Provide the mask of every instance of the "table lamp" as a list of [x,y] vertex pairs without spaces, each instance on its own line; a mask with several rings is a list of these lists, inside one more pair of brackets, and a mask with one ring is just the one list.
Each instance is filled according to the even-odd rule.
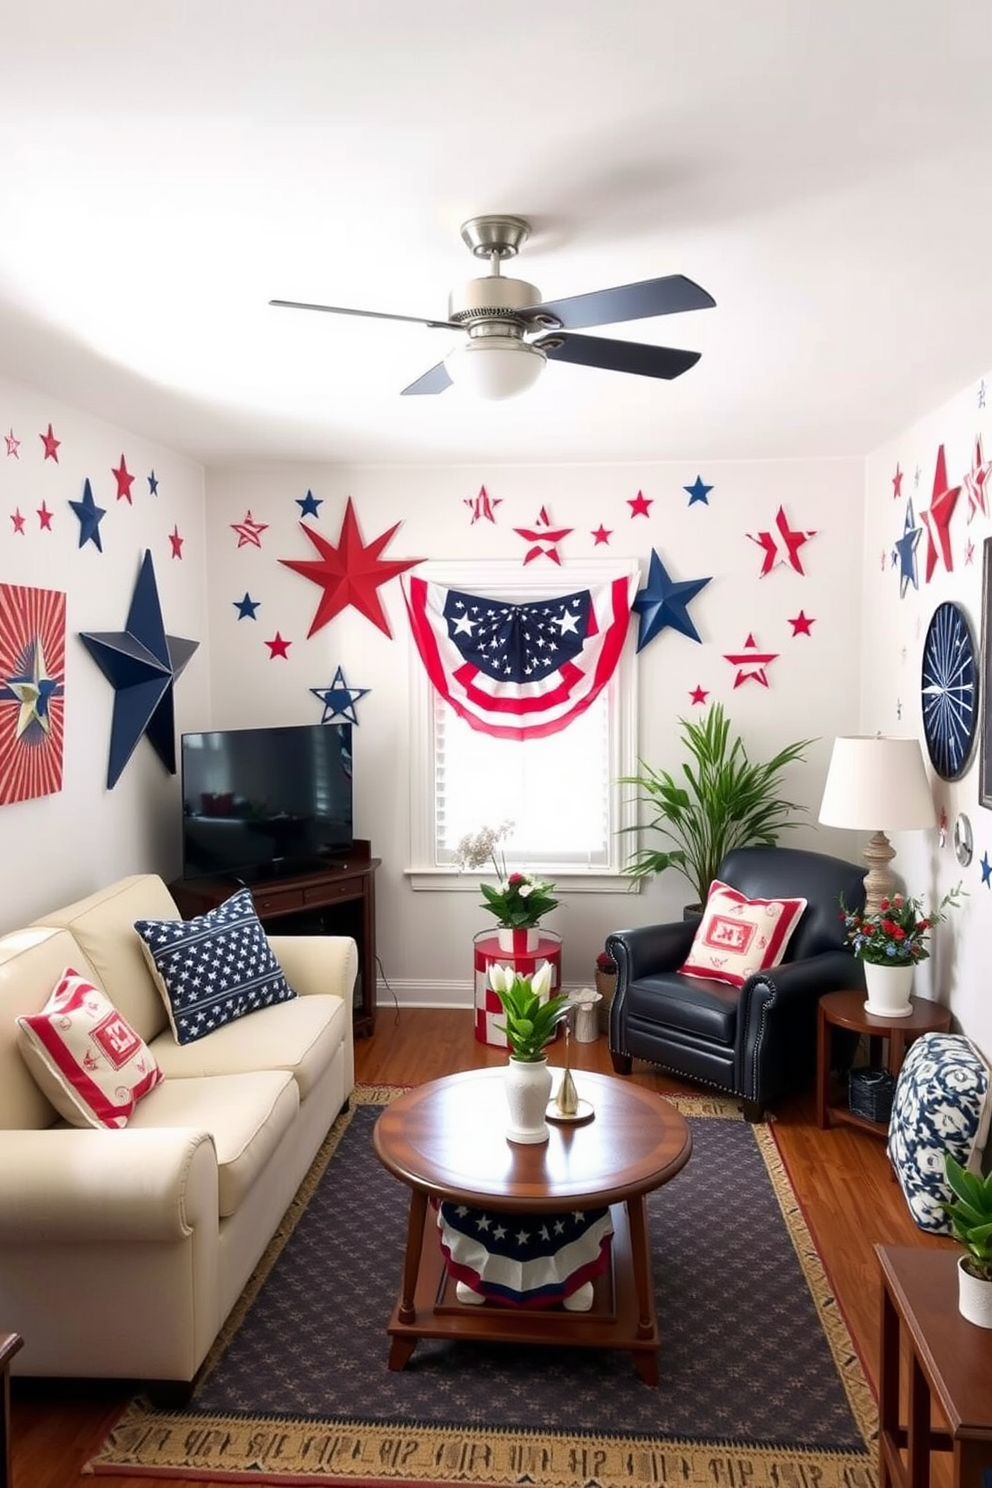
[[875,829],[863,854],[870,868],[865,877],[866,911],[872,914],[894,890],[894,877],[888,865],[896,854],[885,832],[922,829],[935,826],[935,810],[919,740],[876,735],[835,738],[819,813],[821,824],[857,830]]

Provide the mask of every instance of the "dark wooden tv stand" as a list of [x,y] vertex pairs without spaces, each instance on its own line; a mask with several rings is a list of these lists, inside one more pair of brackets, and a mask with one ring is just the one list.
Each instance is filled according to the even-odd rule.
[[377,969],[375,919],[375,872],[382,860],[371,856],[370,841],[356,840],[347,856],[308,872],[268,878],[244,885],[233,877],[177,878],[169,887],[184,918],[191,918],[217,907],[241,887],[249,887],[260,920],[275,933],[313,933],[351,935],[358,948],[359,969],[353,1004],[354,1033],[370,1037],[375,1026]]

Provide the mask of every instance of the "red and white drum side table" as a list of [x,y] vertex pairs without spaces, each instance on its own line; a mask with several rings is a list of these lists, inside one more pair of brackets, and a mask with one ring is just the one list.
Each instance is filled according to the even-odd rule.
[[493,931],[482,931],[474,937],[475,1012],[474,1029],[476,1041],[503,1049],[508,1047],[505,1035],[497,1030],[495,1024],[504,1022],[504,1014],[498,997],[489,984],[489,968],[497,963],[522,976],[532,975],[545,960],[551,965],[552,973],[549,996],[558,995],[561,987],[561,937],[553,932],[541,930],[536,948],[525,952],[510,952],[500,949],[498,938]]

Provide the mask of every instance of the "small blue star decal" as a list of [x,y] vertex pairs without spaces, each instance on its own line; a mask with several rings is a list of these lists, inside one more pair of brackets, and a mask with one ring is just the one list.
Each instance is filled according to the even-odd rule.
[[323,503],[323,498],[316,498],[309,488],[304,498],[296,498],[298,504],[300,508],[300,517],[311,516],[319,519],[319,508]]
[[153,469],[148,476],[147,479],[149,487],[149,494],[153,496],[158,494],[158,480]]
[[82,502],[70,501],[69,504],[80,522],[79,548],[83,547],[88,541],[92,541],[98,550],[102,552],[102,542],[99,525],[106,513],[105,509],[99,508],[95,503],[89,478],[85,478]]
[[115,691],[107,785],[112,790],[142,736],[146,736],[170,774],[176,774],[175,723],[173,685],[200,643],[166,635],[150,551],[146,550],[127,616],[126,630],[119,633],[80,633],[80,638]]
[[698,502],[708,505],[708,494],[714,487],[704,483],[701,476],[697,475],[695,482],[682,488],[690,495],[689,507]]
[[982,885],[992,887],[992,865],[986,851],[983,855],[981,862]]
[[710,581],[711,576],[692,581],[674,582],[668,574],[657,552],[652,550],[650,562],[648,585],[637,593],[631,608],[639,615],[637,651],[641,650],[665,628],[669,626],[690,639],[700,642],[700,636],[688,614],[687,606]]
[[238,617],[239,621],[245,618],[257,619],[255,613],[260,604],[260,601],[253,601],[250,596],[247,590],[243,598],[232,602],[239,612]]
[[905,596],[910,583],[918,590],[919,585],[916,553],[923,531],[922,527],[916,526],[911,498],[907,503],[903,535],[895,544],[895,551],[899,561],[900,579],[900,598]]
[[355,703],[367,694],[371,689],[349,687],[345,680],[342,668],[338,666],[330,687],[325,689],[311,687],[310,692],[324,703],[324,712],[320,723],[327,723],[336,718],[342,718],[357,725],[358,721],[355,709]]

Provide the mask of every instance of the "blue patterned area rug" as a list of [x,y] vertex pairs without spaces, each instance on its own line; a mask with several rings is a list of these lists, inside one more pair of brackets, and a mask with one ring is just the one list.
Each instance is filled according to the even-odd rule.
[[187,1409],[158,1411],[143,1396],[132,1402],[87,1468],[91,1472],[188,1481],[432,1488],[455,1484],[502,1488],[627,1488],[655,1483],[697,1488],[870,1488],[875,1482],[875,1403],[769,1128],[745,1123],[729,1103],[704,1097],[671,1097],[691,1124],[693,1157],[676,1179],[647,1198],[660,1333],[660,1387],[651,1389],[634,1375],[630,1353],[422,1340],[404,1371],[388,1371],[386,1324],[397,1296],[409,1194],[377,1161],[370,1141],[378,1109],[398,1092],[360,1087],[349,1112],[336,1122],[296,1200],[203,1369]]

